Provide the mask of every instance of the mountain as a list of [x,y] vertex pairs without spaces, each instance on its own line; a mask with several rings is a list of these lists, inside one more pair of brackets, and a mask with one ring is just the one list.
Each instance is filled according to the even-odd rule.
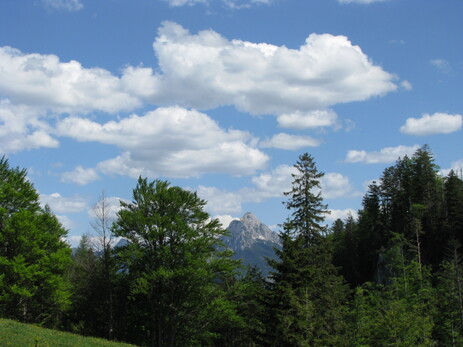
[[248,212],[239,220],[233,220],[228,227],[229,236],[224,238],[224,244],[235,252],[233,258],[238,259],[242,259],[244,265],[257,266],[266,277],[271,269],[267,264],[266,258],[275,259],[274,247],[280,248],[280,240],[278,234],[270,229],[264,224],[254,215]]

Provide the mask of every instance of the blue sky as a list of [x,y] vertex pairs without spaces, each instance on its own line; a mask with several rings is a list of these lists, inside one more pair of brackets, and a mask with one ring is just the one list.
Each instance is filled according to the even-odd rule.
[[185,188],[194,190],[209,202],[206,209],[225,223],[250,211],[275,230],[289,215],[281,203],[290,187],[292,167],[301,153],[308,152],[314,156],[319,170],[325,173],[322,183],[322,193],[332,213],[327,222],[358,210],[367,186],[399,157],[412,154],[420,145],[429,144],[443,173],[463,167],[463,100],[461,87],[463,79],[463,3],[459,0],[303,0],[36,0],[0,2],[0,155],[6,155],[12,165],[27,168],[29,177],[41,195],[42,204],[49,204],[69,231],[69,241],[75,245],[82,233],[91,232],[92,207],[103,192],[112,206],[120,199],[130,200],[138,176],[165,179]]

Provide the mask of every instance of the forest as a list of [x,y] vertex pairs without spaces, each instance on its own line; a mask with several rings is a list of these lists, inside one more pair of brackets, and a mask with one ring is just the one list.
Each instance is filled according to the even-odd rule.
[[[463,346],[463,173],[451,171],[445,176],[440,174],[431,150],[424,145],[410,157],[399,158],[394,165],[385,169],[364,195],[358,216],[336,221],[329,227],[324,221],[329,211],[319,184],[324,174],[317,169],[315,159],[307,153],[300,155],[282,208],[287,209],[288,217],[280,226],[281,249],[276,249],[278,260],[268,260],[273,272],[266,279],[257,268],[244,268],[221,243],[227,232],[217,219],[212,219],[205,210],[206,202],[195,193],[159,180],[138,179],[130,202],[122,202],[116,219],[112,219],[103,195],[94,206],[95,220],[92,226],[98,236],[96,244],[89,236],[83,236],[77,249],[72,250],[65,240],[67,233],[49,207],[40,205],[39,197],[24,168],[12,167],[6,158],[0,159],[0,317],[71,332],[144,346]],[[117,247],[111,247],[119,236],[127,241]]]

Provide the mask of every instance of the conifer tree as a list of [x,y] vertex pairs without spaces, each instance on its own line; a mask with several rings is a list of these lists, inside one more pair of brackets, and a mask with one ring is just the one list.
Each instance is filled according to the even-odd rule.
[[276,251],[280,261],[269,261],[270,265],[275,269],[272,275],[273,280],[271,293],[272,313],[274,320],[270,326],[270,336],[272,345],[317,346],[336,345],[342,342],[345,325],[345,312],[346,288],[332,263],[332,254],[331,245],[326,237],[326,226],[323,225],[324,215],[328,213],[327,208],[323,201],[320,189],[320,178],[324,175],[317,170],[314,160],[309,154],[302,154],[294,167],[297,171],[293,175],[292,189],[284,195],[290,196],[285,205],[291,212],[291,217],[283,224],[282,241],[282,249]]
[[366,283],[362,286],[356,288],[352,320],[353,324],[350,329],[352,337],[349,345],[360,346],[433,346],[432,334],[434,326],[435,307],[434,302],[435,293],[431,285],[431,276],[429,268],[420,266],[415,259],[409,260],[406,251],[406,243],[403,235],[394,234],[389,247],[384,253],[384,265],[385,278],[383,284]]

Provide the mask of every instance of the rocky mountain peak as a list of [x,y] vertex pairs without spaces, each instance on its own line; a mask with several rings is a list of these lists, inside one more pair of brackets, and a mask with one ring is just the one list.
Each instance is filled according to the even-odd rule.
[[257,242],[263,242],[273,244],[279,244],[279,237],[277,233],[273,231],[260,221],[256,216],[249,212],[246,212],[240,220],[235,220],[231,222],[228,228],[231,237],[226,242],[233,250],[250,248]]

